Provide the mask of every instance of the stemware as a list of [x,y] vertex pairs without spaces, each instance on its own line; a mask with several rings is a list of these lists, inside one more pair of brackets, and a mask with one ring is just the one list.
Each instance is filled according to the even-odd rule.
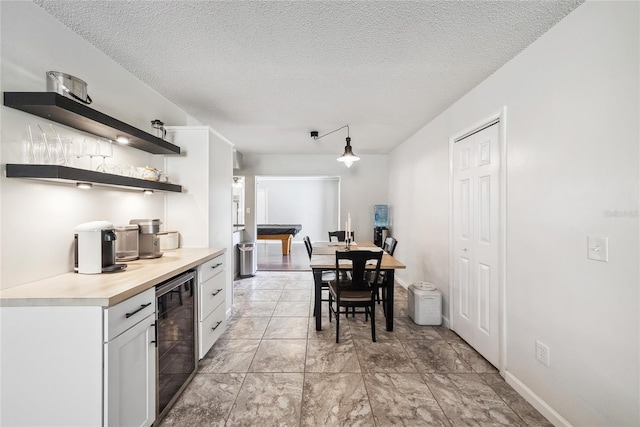
[[106,172],[106,165],[105,161],[107,157],[113,157],[113,148],[112,141],[108,139],[104,138],[100,138],[98,141],[98,156],[102,157],[102,164],[97,166],[97,171]]
[[72,145],[73,143],[72,150],[72,154],[75,158],[75,161],[73,166],[77,168],[81,168],[81,161],[80,159],[85,156],[84,153],[84,142],[76,139],[77,140],[73,140]]
[[40,133],[35,133],[35,136],[31,131],[29,126],[30,138],[32,143],[33,159],[34,164],[48,164],[51,162],[51,158],[47,141],[45,133],[41,126],[38,124],[38,128],[40,129]]
[[67,159],[64,150],[63,142],[56,128],[50,123],[50,127],[53,133],[47,136],[46,137],[49,147],[50,163],[58,165],[67,165]]
[[99,156],[99,149],[98,144],[96,140],[92,138],[86,137],[83,142],[82,149],[82,155],[90,157],[89,168],[91,170],[93,170],[92,161],[93,157]]
[[34,141],[32,132],[31,125],[27,125],[27,133],[26,137],[23,137],[21,145],[21,154],[22,162],[27,164],[31,163],[35,163],[34,156],[33,147]]

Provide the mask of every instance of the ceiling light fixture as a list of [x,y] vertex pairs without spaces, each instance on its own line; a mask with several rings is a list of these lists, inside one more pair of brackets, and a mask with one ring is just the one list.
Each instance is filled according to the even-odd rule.
[[344,163],[348,168],[357,161],[361,158],[354,154],[350,143],[351,139],[349,135],[349,125],[346,125],[320,136],[318,135],[318,131],[311,131],[310,136],[315,140],[317,140],[342,129],[347,128],[347,133],[346,144],[344,152],[337,160]]
[[116,141],[119,143],[124,144],[128,144],[130,141],[128,137],[119,135],[117,136],[116,137]]
[[92,183],[82,182],[77,182],[76,184],[77,188],[85,190],[91,189],[93,186],[93,184]]
[[145,196],[150,196],[154,194],[154,191],[150,189],[146,189],[142,191]]

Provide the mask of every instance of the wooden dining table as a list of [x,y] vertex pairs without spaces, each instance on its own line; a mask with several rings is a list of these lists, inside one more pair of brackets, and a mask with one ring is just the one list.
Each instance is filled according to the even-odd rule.
[[[335,255],[336,251],[346,251],[346,246],[345,242],[314,242],[310,265],[313,272],[314,279],[315,301],[316,330],[321,330],[321,324],[322,306],[321,302],[322,282],[322,271],[335,271],[336,265],[336,259]],[[387,288],[386,309],[386,327],[387,331],[393,331],[394,283],[394,271],[397,269],[403,269],[407,267],[392,256],[385,252],[383,255],[380,266],[380,271],[384,271],[386,275]],[[359,242],[350,244],[350,250],[365,250],[380,251],[383,249],[370,242]],[[368,266],[367,268],[375,269],[375,266]],[[343,264],[340,269],[344,269]]]

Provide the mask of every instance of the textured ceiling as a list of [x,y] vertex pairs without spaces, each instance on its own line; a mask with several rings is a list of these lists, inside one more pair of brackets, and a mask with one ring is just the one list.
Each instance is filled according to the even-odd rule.
[[37,4],[147,84],[203,123],[212,126],[236,144],[238,151],[264,153],[337,153],[342,151],[346,132],[342,131],[317,141],[309,138],[309,131],[316,130],[323,134],[349,123],[354,151],[358,154],[385,153],[406,139],[521,51],[580,4],[583,0],[541,1],[317,1],[82,1],[34,0]]

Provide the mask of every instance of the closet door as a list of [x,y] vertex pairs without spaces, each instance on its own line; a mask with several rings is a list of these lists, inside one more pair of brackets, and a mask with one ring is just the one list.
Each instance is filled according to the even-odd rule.
[[499,232],[500,218],[500,165],[498,124],[497,123],[455,142],[453,149],[453,250],[454,255],[452,328],[490,362],[497,367],[499,360],[499,296],[500,246]]

